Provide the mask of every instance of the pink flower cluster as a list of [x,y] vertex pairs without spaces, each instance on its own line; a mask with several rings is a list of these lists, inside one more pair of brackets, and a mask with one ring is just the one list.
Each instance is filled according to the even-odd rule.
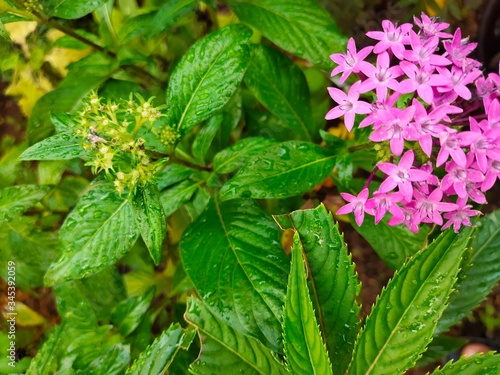
[[[433,223],[446,228],[452,225],[456,232],[464,225],[471,225],[470,218],[481,213],[472,207],[472,202],[478,205],[487,203],[484,193],[492,187],[500,174],[500,75],[492,73],[485,77],[481,70],[481,64],[468,56],[477,45],[463,38],[458,28],[453,36],[445,32],[449,25],[422,14],[421,18],[414,18],[418,31],[409,22],[398,26],[387,20],[382,22],[383,31],[368,31],[367,36],[377,41],[376,45],[363,48],[358,52],[353,38],[348,41],[347,53],[330,55],[337,66],[331,76],[341,74],[340,80],[342,84],[352,73],[359,78],[346,93],[336,88],[329,88],[330,97],[338,104],[327,113],[326,120],[344,116],[344,122],[349,132],[354,127],[356,114],[364,116],[359,124],[359,128],[371,126],[370,141],[385,143],[393,155],[388,162],[380,162],[357,197],[343,192],[342,196],[348,203],[336,213],[343,214],[353,212],[358,225],[362,224],[365,213],[373,215],[377,224],[388,212],[392,215],[388,225],[403,224],[416,233],[420,223]],[[369,197],[368,186],[378,169],[384,174],[384,179],[378,189]],[[375,65],[364,60],[371,54],[377,55]],[[370,102],[359,99],[362,94],[375,99]],[[443,217],[448,221],[443,225]]]

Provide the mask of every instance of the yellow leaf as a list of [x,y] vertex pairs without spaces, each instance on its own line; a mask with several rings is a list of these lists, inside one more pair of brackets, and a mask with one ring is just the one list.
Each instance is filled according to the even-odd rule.
[[20,97],[18,103],[24,115],[28,117],[31,113],[32,109],[39,98],[52,89],[52,85],[48,79],[40,73],[36,79],[33,75],[33,72],[29,66],[25,66],[23,70],[17,71],[15,76],[11,83],[7,88],[5,92],[7,95],[18,96]]
[[[63,76],[65,76],[67,72],[66,67],[71,63],[77,61],[91,53],[91,49],[90,48],[83,50],[65,49],[67,48],[53,47],[43,60],[48,62]],[[65,35],[65,34],[58,30],[52,29],[47,34],[48,39],[54,42]]]
[[20,45],[25,55],[29,57],[29,49],[26,42],[27,37],[35,30],[37,26],[37,22],[33,21],[22,21],[18,22],[15,22],[4,24],[5,28],[9,34],[13,42]]
[[[17,315],[15,316],[16,320],[16,325],[24,327],[29,327],[42,325],[42,324],[46,323],[46,319],[44,317],[21,302],[16,302],[16,311]],[[13,317],[11,316],[7,316],[6,313],[3,313],[5,319]]]
[[77,61],[86,56],[90,54],[91,50],[90,48],[83,50],[66,49],[66,48],[55,47],[45,56],[44,61],[48,62],[63,76],[67,74],[66,67],[71,63]]

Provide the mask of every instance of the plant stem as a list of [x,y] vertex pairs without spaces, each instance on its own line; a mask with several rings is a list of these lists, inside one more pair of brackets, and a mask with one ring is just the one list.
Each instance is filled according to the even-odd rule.
[[[113,58],[117,59],[117,54],[97,44],[83,36],[77,33],[72,29],[52,19],[44,17],[42,14],[36,11],[30,12],[26,12],[26,11],[9,7],[7,11],[8,12],[32,19],[39,23],[44,24],[52,28],[56,29],[73,38],[87,45],[96,51],[101,52]],[[138,76],[142,79],[156,86],[162,86],[163,84],[162,80],[143,69],[134,65],[121,65],[120,67],[131,74]],[[114,37],[116,36],[113,31],[111,31]],[[17,2],[19,6],[24,6],[18,2]]]

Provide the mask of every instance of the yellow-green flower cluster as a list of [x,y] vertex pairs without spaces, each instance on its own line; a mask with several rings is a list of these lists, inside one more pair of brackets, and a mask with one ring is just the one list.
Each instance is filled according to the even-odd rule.
[[115,102],[109,101],[105,103],[94,91],[85,101],[79,117],[80,122],[76,132],[82,139],[82,147],[88,151],[88,162],[85,164],[91,166],[94,174],[99,174],[102,170],[108,178],[113,180],[117,190],[122,194],[126,189],[133,190],[139,184],[143,185],[153,177],[157,165],[152,161],[145,148],[145,140],[140,135],[146,133],[151,130],[154,122],[162,116],[161,107],[155,107],[152,103],[153,97],[147,101],[137,94],[135,99],[131,95],[128,101]]

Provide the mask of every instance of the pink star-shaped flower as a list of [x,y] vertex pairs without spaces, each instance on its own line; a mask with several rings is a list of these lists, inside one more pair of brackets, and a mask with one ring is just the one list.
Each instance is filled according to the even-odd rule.
[[381,184],[379,190],[381,192],[388,192],[392,190],[397,186],[407,202],[411,201],[413,194],[413,189],[412,182],[417,181],[425,181],[431,173],[412,167],[414,160],[414,152],[409,149],[401,158],[397,166],[391,163],[384,162],[377,165],[379,169],[388,176]]
[[349,203],[340,208],[336,213],[337,215],[341,215],[349,213],[354,213],[355,220],[358,226],[361,226],[364,220],[365,204],[368,198],[369,192],[367,188],[363,188],[357,197],[348,193],[341,193],[341,196]]
[[331,76],[334,76],[342,72],[340,79],[340,83],[342,83],[348,78],[351,73],[359,73],[359,65],[369,54],[374,48],[370,46],[364,48],[357,53],[355,42],[353,38],[350,38],[347,45],[347,53],[345,54],[338,53],[330,55],[330,58],[339,65],[332,70]]
[[343,91],[336,88],[330,87],[328,89],[330,95],[339,105],[330,110],[325,117],[327,120],[338,118],[343,115],[346,128],[351,131],[353,127],[355,118],[355,114],[368,114],[371,110],[371,104],[363,101],[359,101],[360,94],[358,88],[361,83],[362,82],[358,81],[349,88],[349,91],[347,95]]

